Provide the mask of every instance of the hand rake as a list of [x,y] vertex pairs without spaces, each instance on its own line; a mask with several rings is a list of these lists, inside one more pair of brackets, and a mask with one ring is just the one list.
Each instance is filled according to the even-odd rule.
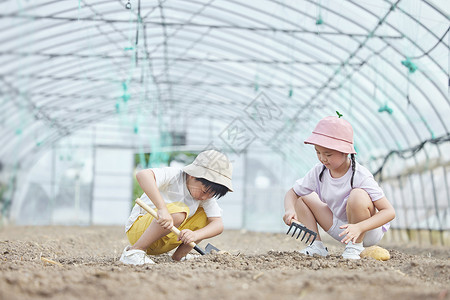
[[[220,251],[220,250],[211,244],[209,243],[206,245],[205,250],[202,249],[197,245],[193,242],[189,243],[189,245],[195,249],[193,250],[195,250],[202,255],[208,254],[212,251]],[[156,219],[158,219],[158,217],[156,211],[148,205],[138,198],[135,202],[148,212]],[[171,231],[174,233],[178,236],[180,235],[180,230],[174,226],[172,226]]]
[[298,229],[300,229],[296,238],[297,240],[300,236],[303,231],[304,233],[302,237],[301,240],[302,242],[308,233],[309,235],[305,243],[308,243],[312,236],[313,238],[310,244],[310,245],[314,242],[317,236],[317,233],[309,229],[298,221],[292,220],[291,224],[286,234],[289,234],[290,230],[294,227],[294,231],[293,231],[291,236],[293,237]]

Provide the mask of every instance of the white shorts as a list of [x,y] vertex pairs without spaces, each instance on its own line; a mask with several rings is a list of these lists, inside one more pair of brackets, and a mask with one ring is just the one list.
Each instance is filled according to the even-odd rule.
[[[363,246],[368,247],[376,244],[381,240],[384,235],[384,233],[382,228],[381,226],[379,227],[374,229],[366,232],[363,241]],[[339,236],[339,234],[345,229],[341,229],[340,226],[347,224],[347,223],[337,218],[333,214],[333,224],[331,227],[327,232],[328,234],[338,241],[340,241],[345,237],[343,236]]]

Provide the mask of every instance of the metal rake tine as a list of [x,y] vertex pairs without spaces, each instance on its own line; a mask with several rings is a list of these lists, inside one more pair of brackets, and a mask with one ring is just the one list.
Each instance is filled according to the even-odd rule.
[[293,232],[291,236],[293,237],[295,234],[298,228],[298,227],[294,225],[294,227],[295,227]]
[[299,232],[296,238],[297,240],[301,234],[303,231],[304,230],[300,228]]
[[314,242],[317,236],[317,233],[311,230],[309,230],[310,235],[309,236],[305,243],[309,243],[307,242],[309,241],[311,237],[313,237],[313,241],[312,239],[311,244]]
[[289,234],[290,231],[293,226],[292,223],[288,229],[287,233],[285,234]]
[[289,234],[290,230],[294,227],[295,227],[294,232],[293,230],[292,237],[295,233],[296,229],[294,222],[293,224],[292,222],[286,234]]
[[315,240],[317,236],[317,233],[314,233],[314,237],[313,240],[312,240],[310,245],[312,245]]
[[305,240],[305,244],[306,242],[307,244],[310,239],[312,235],[310,232],[309,235],[306,241]]
[[301,240],[302,241],[303,241],[307,233],[307,232],[306,230]]

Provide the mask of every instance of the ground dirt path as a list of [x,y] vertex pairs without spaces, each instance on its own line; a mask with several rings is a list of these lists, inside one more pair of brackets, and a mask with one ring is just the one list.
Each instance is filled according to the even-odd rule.
[[[128,243],[121,227],[72,227],[51,226],[47,227],[3,227],[0,231],[0,299],[142,299],[312,299],[316,300],[329,299],[337,300],[386,299],[450,299],[450,247],[439,247],[383,243],[379,244],[390,251],[391,259],[383,262],[368,258],[350,262],[339,257],[344,247],[337,242],[325,240],[331,254],[327,258],[309,257],[296,253],[304,246],[297,240],[280,233],[261,233],[227,230],[223,234],[207,241],[228,253],[210,255],[183,262],[173,262],[168,255],[152,257],[158,264],[145,266],[130,266],[121,264],[118,259],[123,249]],[[42,258],[57,262],[53,263],[44,262]]]

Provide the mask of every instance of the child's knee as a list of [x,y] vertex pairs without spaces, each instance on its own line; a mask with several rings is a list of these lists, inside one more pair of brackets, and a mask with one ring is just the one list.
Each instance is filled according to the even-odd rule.
[[203,209],[204,208],[199,208],[195,214],[191,217],[186,220],[186,221],[180,229],[187,229],[194,230],[194,231],[202,228],[206,226],[208,222],[207,216]]
[[185,212],[177,212],[179,213],[175,213],[171,214],[172,218],[173,218],[174,224],[175,227],[179,227],[184,221],[186,219],[187,215]]
[[358,188],[356,188],[351,191],[347,201],[347,209],[356,209],[369,208],[373,207],[373,204],[370,197],[366,191],[362,189]]

